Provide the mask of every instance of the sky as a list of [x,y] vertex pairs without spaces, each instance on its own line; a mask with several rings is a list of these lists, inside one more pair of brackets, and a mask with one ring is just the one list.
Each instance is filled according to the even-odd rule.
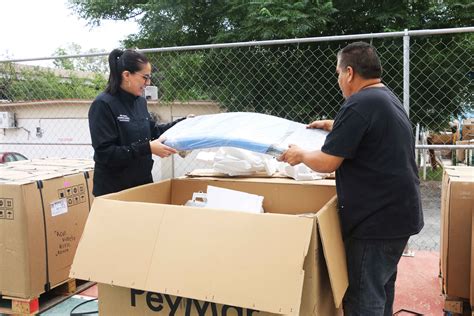
[[[86,20],[80,19],[67,7],[67,0],[0,0],[0,60],[17,58],[31,58],[52,56],[57,48],[61,47],[66,48],[71,43],[79,44],[84,52],[92,48],[108,52],[120,45],[119,41],[123,39],[130,34],[138,32],[138,25],[133,21],[103,21],[99,27],[92,27],[88,25]],[[35,64],[44,65],[46,62],[32,62],[28,64]]]

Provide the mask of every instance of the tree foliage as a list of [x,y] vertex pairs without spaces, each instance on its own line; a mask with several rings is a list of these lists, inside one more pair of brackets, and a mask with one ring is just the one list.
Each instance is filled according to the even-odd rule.
[[84,78],[80,78],[74,72],[70,72],[67,76],[61,76],[54,71],[38,67],[20,68],[11,63],[1,63],[0,68],[1,79],[0,82],[0,93],[1,99],[8,100],[13,102],[33,100],[78,99],[92,99],[101,91],[102,91],[106,81],[103,75],[98,73],[90,77]]
[[447,0],[440,1],[434,0],[405,0],[401,1],[379,0],[334,0],[333,3],[337,10],[333,15],[333,22],[328,29],[331,34],[351,34],[394,31],[401,31],[405,29],[424,29],[471,26],[474,12],[474,6],[472,1],[466,0],[457,1]]
[[[56,68],[79,71],[88,72],[101,73],[106,74],[109,70],[107,56],[87,56],[89,57],[71,58],[59,58],[55,59],[53,63]],[[54,56],[81,55],[88,54],[92,54],[101,52],[101,50],[94,48],[84,51],[80,45],[76,43],[70,43],[64,47],[59,47],[54,51]]]
[[94,24],[100,24],[100,19],[124,20],[136,18],[140,26],[140,32],[129,36],[125,41],[126,46],[144,48],[204,44],[224,42],[332,35],[393,31],[399,31],[406,28],[413,29],[471,26],[474,13],[474,3],[469,0],[404,0],[400,1],[382,0],[302,0],[298,1],[266,0],[243,1],[235,0],[220,1],[198,0],[123,0],[107,1],[85,0],[69,0],[70,8],[78,15]]
[[[99,24],[101,19],[125,20],[136,19],[140,26],[139,32],[128,36],[123,42],[124,47],[149,48],[261,40],[399,31],[406,29],[429,29],[471,26],[474,13],[474,3],[470,0],[405,0],[401,1],[379,0],[312,0],[292,1],[270,0],[239,1],[179,0],[121,0],[107,1],[85,0],[69,0],[70,6],[76,14],[94,24]],[[317,117],[333,117],[342,100],[334,75],[335,53],[348,42],[336,42],[207,50],[164,53],[149,56],[160,70],[158,84],[162,100],[212,99],[218,101],[229,110],[249,110],[273,114],[304,122]],[[414,121],[437,126],[473,106],[473,81],[466,77],[467,72],[472,71],[474,35],[468,34],[411,37],[410,102]],[[403,68],[403,44],[401,38],[373,39],[384,64],[384,81],[402,98]],[[78,69],[82,67],[59,59],[56,66],[69,69]]]

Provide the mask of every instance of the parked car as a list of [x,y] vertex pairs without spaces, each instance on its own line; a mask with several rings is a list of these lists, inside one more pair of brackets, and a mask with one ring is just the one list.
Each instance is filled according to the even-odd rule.
[[24,160],[28,160],[28,158],[21,154],[16,152],[0,152],[0,163],[12,162],[15,161]]

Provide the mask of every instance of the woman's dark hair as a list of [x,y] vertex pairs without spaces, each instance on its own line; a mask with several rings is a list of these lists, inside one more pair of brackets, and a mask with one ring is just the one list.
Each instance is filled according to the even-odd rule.
[[145,55],[141,53],[131,49],[122,50],[120,49],[114,49],[109,55],[108,59],[109,63],[110,72],[108,82],[106,87],[105,92],[109,93],[113,95],[118,92],[121,84],[123,71],[129,71],[130,73],[134,73],[141,70],[149,62]]
[[346,67],[351,66],[355,72],[365,79],[370,79],[381,78],[382,72],[382,68],[381,63],[376,51],[375,47],[365,42],[355,42],[348,45],[339,51],[337,55],[340,69],[344,70]]

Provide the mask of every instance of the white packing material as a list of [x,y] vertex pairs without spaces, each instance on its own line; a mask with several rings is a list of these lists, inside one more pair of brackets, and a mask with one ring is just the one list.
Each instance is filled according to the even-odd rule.
[[212,166],[213,170],[217,172],[226,174],[230,176],[246,175],[250,175],[261,172],[265,172],[268,176],[272,176],[276,171],[277,160],[269,156],[253,152],[244,149],[229,147],[222,147],[216,152],[199,152],[195,160],[206,163]]
[[217,153],[213,152],[200,151],[197,155],[195,159],[197,160],[195,161],[201,162],[212,165],[214,162],[215,154]]
[[239,211],[251,213],[263,213],[263,201],[264,197],[257,195],[239,191],[228,189],[208,185],[207,190],[207,202],[206,207],[211,208],[227,210]]
[[226,147],[222,147],[216,152],[206,152],[202,151],[198,153],[196,160],[202,162],[206,163],[211,166],[213,171],[233,176],[250,176],[254,174],[264,172],[269,176],[274,175],[277,171],[282,175],[292,178],[298,181],[305,181],[323,179],[329,176],[330,174],[315,172],[304,164],[300,164],[293,166],[283,162],[279,162],[274,158],[267,155],[251,152],[243,149]]
[[314,171],[305,165],[304,164],[300,164],[293,166],[283,162],[278,165],[278,170],[281,174],[294,179],[298,181],[303,181],[316,180],[323,179],[329,176],[329,174],[323,173],[319,173]]
[[207,193],[201,192],[196,192],[194,193],[193,194],[192,199],[187,201],[185,204],[185,206],[204,207],[206,207],[207,203]]

